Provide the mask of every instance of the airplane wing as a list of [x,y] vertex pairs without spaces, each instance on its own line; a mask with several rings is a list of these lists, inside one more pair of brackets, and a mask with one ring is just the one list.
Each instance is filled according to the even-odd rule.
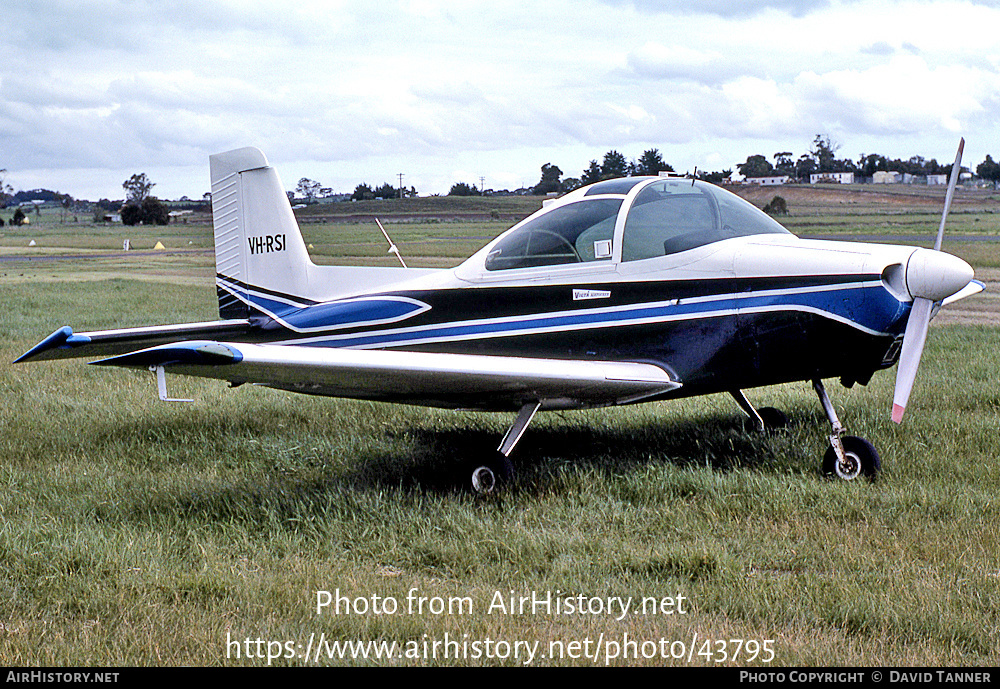
[[310,394],[479,410],[513,410],[530,401],[541,401],[541,408],[576,408],[630,403],[679,388],[681,384],[656,365],[630,362],[584,361],[381,350],[358,350],[286,345],[238,343],[211,341],[188,341],[157,346],[93,362],[97,365],[142,368],[229,381],[235,385],[249,383]]

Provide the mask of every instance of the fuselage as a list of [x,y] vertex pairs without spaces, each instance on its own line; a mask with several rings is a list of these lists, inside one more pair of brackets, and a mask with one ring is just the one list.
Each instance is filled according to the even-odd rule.
[[423,276],[390,289],[310,305],[277,295],[253,294],[249,298],[267,315],[258,319],[257,340],[320,347],[400,350],[601,361],[631,361],[657,364],[683,383],[673,397],[834,376],[865,383],[875,370],[893,365],[910,306],[910,298],[890,281],[893,266],[905,266],[914,247],[802,240],[786,233],[733,238],[672,255],[638,261],[531,268],[508,272],[500,279],[475,266],[476,257],[455,269]]

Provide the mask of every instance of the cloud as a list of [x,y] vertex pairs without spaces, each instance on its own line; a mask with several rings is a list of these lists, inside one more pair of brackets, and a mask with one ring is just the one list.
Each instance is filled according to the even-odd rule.
[[[0,75],[0,166],[12,170],[75,168],[201,168],[209,153],[245,145],[260,145],[274,163],[314,164],[325,170],[384,166],[386,178],[405,168],[420,190],[418,167],[443,174],[488,160],[514,178],[523,158],[532,183],[544,158],[559,150],[585,162],[609,149],[712,147],[713,156],[778,140],[783,148],[805,147],[818,131],[829,131],[846,143],[865,137],[927,137],[943,131],[981,127],[980,137],[990,136],[997,113],[1000,61],[995,42],[996,3],[943,0],[858,0],[682,3],[677,0],[556,0],[525,11],[509,0],[480,5],[454,0],[285,4],[260,0],[164,3],[84,0],[11,1],[5,7],[6,53]],[[573,164],[552,156],[549,161],[569,169]]]
[[747,2],[743,0],[703,0],[699,2],[692,2],[685,0],[600,0],[606,4],[617,7],[629,7],[645,12],[679,14],[706,14],[727,17],[743,18],[763,13],[770,10],[786,13],[798,17],[821,10],[830,5],[830,0],[764,0],[757,2]]
[[627,67],[634,74],[640,77],[658,79],[689,79],[703,83],[718,83],[739,73],[742,67],[717,51],[693,48],[681,45],[666,45],[650,41],[627,55]]
[[868,46],[860,48],[860,52],[864,54],[871,55],[884,56],[891,55],[896,52],[896,49],[884,41],[879,41]]
[[995,94],[1000,92],[1000,74],[965,66],[946,66],[932,67],[921,57],[906,55],[893,58],[889,63],[864,70],[846,69],[823,74],[804,72],[794,86],[815,117],[822,116],[836,122],[847,131],[853,130],[877,133],[918,135],[928,131],[944,130],[957,133],[969,128],[973,122],[994,108]]

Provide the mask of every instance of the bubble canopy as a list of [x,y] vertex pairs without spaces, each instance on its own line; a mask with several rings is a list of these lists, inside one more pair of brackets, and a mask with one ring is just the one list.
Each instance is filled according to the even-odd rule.
[[575,191],[526,219],[503,235],[488,248],[484,267],[489,271],[600,261],[636,261],[678,253],[734,237],[762,234],[789,234],[785,228],[747,201],[713,184],[682,178],[660,177],[638,177],[607,180]]

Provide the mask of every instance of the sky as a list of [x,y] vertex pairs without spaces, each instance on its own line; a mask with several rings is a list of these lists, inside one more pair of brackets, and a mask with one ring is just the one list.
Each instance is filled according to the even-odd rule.
[[14,190],[48,188],[84,199],[123,198],[122,182],[134,173],[147,173],[159,198],[200,197],[209,189],[208,155],[238,147],[257,146],[277,169],[287,190],[305,176],[337,192],[352,192],[357,184],[402,183],[423,195],[446,193],[455,182],[510,189],[536,184],[543,164],[556,164],[566,176],[578,177],[590,162],[613,148],[632,160],[653,147],[678,171],[731,169],[753,154],[807,153],[817,133],[831,138],[841,159],[873,153],[904,159],[917,155],[951,163],[960,137],[967,139],[964,163],[973,168],[989,154],[1000,158],[1000,0],[551,0],[533,4],[504,0],[360,0],[319,2],[119,0],[3,0],[4,41],[0,54],[0,165]]

